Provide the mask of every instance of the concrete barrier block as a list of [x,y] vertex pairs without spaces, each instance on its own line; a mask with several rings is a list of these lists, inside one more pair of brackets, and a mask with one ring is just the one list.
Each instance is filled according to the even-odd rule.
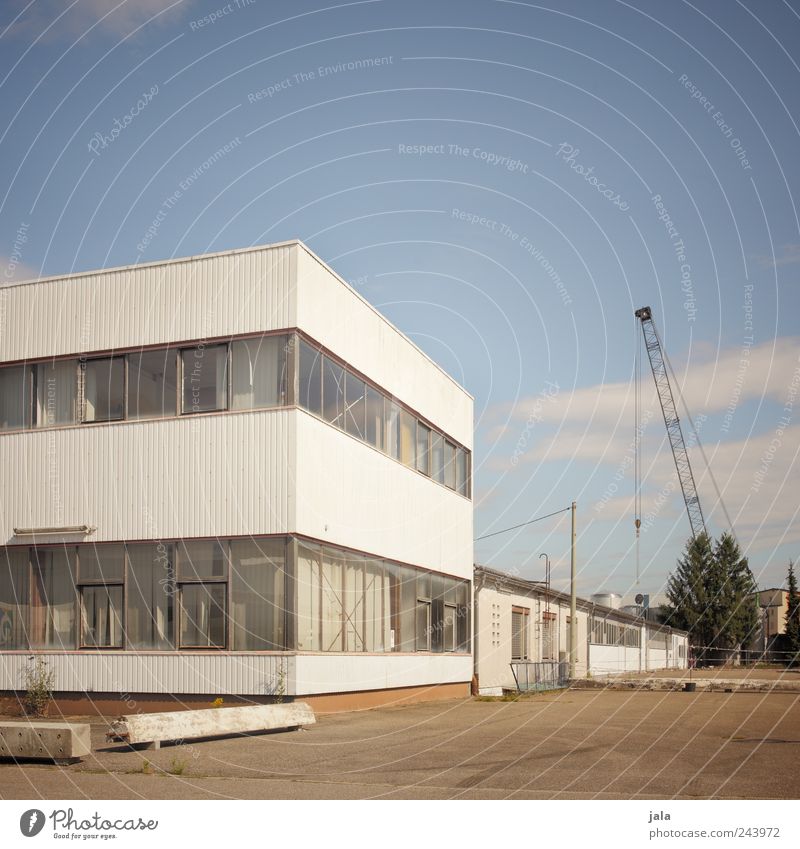
[[91,752],[90,728],[88,724],[76,723],[36,721],[27,722],[8,722],[0,723],[0,757],[8,757],[18,759],[35,759],[52,760],[58,764],[75,762]]
[[271,730],[292,729],[316,723],[314,712],[306,702],[291,703],[130,715],[121,717],[112,724],[106,736],[133,744],[148,744],[158,748],[161,742]]

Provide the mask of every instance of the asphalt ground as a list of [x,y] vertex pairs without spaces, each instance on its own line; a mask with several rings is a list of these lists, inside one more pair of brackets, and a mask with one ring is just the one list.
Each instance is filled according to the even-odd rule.
[[0,762],[0,799],[360,799],[373,798],[474,799],[707,799],[712,798],[785,799],[798,797],[797,765],[800,754],[800,694],[787,693],[564,690],[507,701],[482,699],[453,700],[322,716],[316,725],[305,730],[187,742],[144,751],[105,741],[106,722],[91,719],[94,754],[77,764],[64,767],[43,764]]

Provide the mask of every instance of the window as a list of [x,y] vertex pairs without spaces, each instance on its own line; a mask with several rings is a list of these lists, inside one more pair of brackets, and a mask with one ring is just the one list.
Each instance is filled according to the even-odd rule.
[[31,649],[76,649],[76,621],[75,548],[65,546],[45,549],[38,548],[31,549],[32,576],[30,622]]
[[123,591],[122,586],[90,585],[81,588],[82,633],[81,646],[92,647],[117,648],[122,647],[122,625],[121,618]]
[[0,368],[0,430],[20,429],[30,425],[30,369],[24,365]]
[[128,561],[126,624],[127,649],[174,650],[174,608],[175,586],[174,555],[172,544],[153,543],[127,545]]
[[128,354],[128,407],[127,416],[131,419],[158,418],[176,415],[177,402],[177,358],[175,349],[159,349]]
[[431,439],[431,477],[439,483],[444,484],[444,441],[442,435],[433,431]]
[[458,448],[456,458],[456,479],[458,492],[465,497],[469,497],[469,461],[468,452],[463,448]]
[[231,356],[232,386],[231,409],[248,409],[273,407],[286,403],[286,349],[288,337],[282,336],[263,336],[252,339],[236,340],[231,343]]
[[431,432],[430,428],[418,421],[416,428],[416,469],[426,475],[430,475],[430,467],[429,444]]
[[345,369],[325,356],[323,363],[323,418],[328,422],[340,428],[344,427],[345,420],[344,416],[345,402],[344,389]]
[[542,661],[557,660],[558,645],[557,644],[557,625],[555,613],[546,612],[543,614],[542,629]]
[[299,364],[299,405],[317,415],[322,415],[322,356],[320,352],[313,348],[301,339],[300,343]]
[[432,622],[431,575],[427,573],[418,573],[417,578],[416,630],[416,651],[431,651],[432,645]]
[[456,489],[456,474],[455,461],[456,449],[453,444],[445,440],[444,453],[444,481],[446,486],[452,489]]
[[511,660],[528,660],[528,625],[530,612],[528,608],[512,607],[512,625]]
[[76,423],[78,407],[78,360],[56,360],[36,364],[34,370],[36,391],[36,427],[43,427]]
[[285,539],[240,540],[232,541],[230,546],[231,556],[232,590],[231,611],[233,634],[233,649],[257,651],[283,649],[285,644],[284,627]]
[[225,648],[227,643],[227,570],[228,564],[223,544],[219,541],[181,541],[177,547],[178,580],[180,604],[180,647],[185,648]]
[[180,592],[181,615],[180,644],[182,648],[225,648],[226,614],[226,584],[215,584],[199,583],[182,585]]
[[373,446],[381,450],[384,450],[384,396],[377,390],[367,385],[366,392],[366,441]]
[[406,465],[413,468],[415,465],[415,432],[416,420],[411,414],[404,410],[400,411],[400,454],[399,459]]
[[470,585],[468,581],[460,581],[457,586],[456,595],[458,608],[457,631],[457,650],[463,652],[469,652],[471,640],[470,627]]
[[118,420],[124,418],[125,376],[125,361],[120,356],[86,361],[83,365],[84,402],[83,421],[94,422]]
[[321,626],[320,619],[322,582],[321,575],[321,547],[308,545],[298,542],[295,578],[297,609],[295,624],[297,649],[303,651],[321,651]]
[[9,547],[0,551],[0,650],[28,649],[27,628],[29,589],[29,553],[27,548]]
[[123,585],[125,573],[125,551],[123,545],[115,544],[81,545],[78,550],[78,580],[81,603],[81,630],[80,645],[88,647],[121,648],[123,644],[122,621],[123,599]]
[[387,400],[386,429],[386,452],[392,457],[397,460],[401,459],[400,446],[400,407],[396,404]]
[[416,611],[417,601],[416,570],[395,564],[387,563],[386,568],[390,583],[390,618],[389,649],[400,652],[414,652],[416,648]]
[[345,429],[347,433],[365,442],[366,432],[366,386],[364,382],[347,371],[345,383]]
[[364,650],[368,652],[385,652],[390,650],[390,595],[389,578],[383,562],[378,560],[364,559]]
[[185,414],[227,409],[227,373],[228,351],[227,345],[199,345],[182,351],[182,372],[183,398],[182,411]]

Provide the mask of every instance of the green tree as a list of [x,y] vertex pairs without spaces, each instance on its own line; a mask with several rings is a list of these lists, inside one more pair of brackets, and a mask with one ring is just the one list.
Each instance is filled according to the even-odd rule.
[[689,631],[691,644],[699,648],[699,655],[711,659],[723,659],[736,649],[750,640],[758,625],[757,599],[754,595],[756,586],[746,558],[742,556],[739,546],[731,534],[724,532],[715,545],[705,533],[688,541],[684,555],[678,562],[676,571],[669,578],[667,592],[669,602],[667,620],[672,626]]
[[785,629],[783,642],[785,650],[789,652],[788,659],[790,665],[794,666],[800,664],[800,594],[794,569],[793,563],[790,559],[788,570],[787,580],[788,596],[788,606],[785,618]]

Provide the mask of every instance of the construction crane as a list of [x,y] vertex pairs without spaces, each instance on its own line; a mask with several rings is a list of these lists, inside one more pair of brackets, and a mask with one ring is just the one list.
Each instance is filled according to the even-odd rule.
[[[636,318],[640,320],[643,336],[673,455],[692,532],[694,538],[706,532],[705,522],[669,378],[666,357],[653,319],[651,309],[648,305],[635,311]],[[637,480],[637,502],[636,527],[637,541],[641,524],[638,498],[638,477]],[[639,426],[639,391],[637,374],[637,429]]]

